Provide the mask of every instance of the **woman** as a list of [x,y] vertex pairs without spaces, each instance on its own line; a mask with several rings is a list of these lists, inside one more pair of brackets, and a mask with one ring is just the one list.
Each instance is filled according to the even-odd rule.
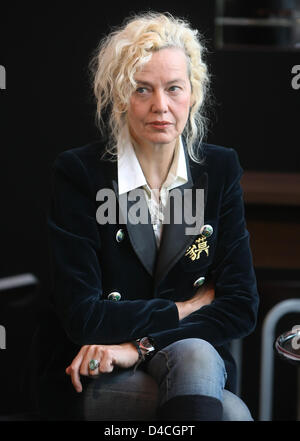
[[[242,192],[240,186],[241,168],[234,150],[201,143],[205,122],[202,109],[208,83],[207,69],[203,61],[203,49],[198,35],[187,23],[168,14],[147,13],[133,18],[102,41],[92,62],[98,121],[102,123],[103,111],[109,109],[109,142],[98,142],[63,152],[54,163],[53,194],[49,215],[49,231],[53,276],[52,300],[58,321],[52,328],[51,337],[55,344],[41,380],[41,407],[48,418],[102,420],[198,420],[251,419],[248,409],[235,394],[235,366],[227,346],[231,340],[243,337],[252,331],[256,321],[258,298],[243,210]],[[189,208],[194,216],[194,230],[188,230],[190,224],[184,215],[178,223],[176,216]],[[204,193],[204,210],[195,192],[202,189]],[[183,205],[170,195],[174,193],[182,197]],[[201,215],[205,220],[199,224]]]

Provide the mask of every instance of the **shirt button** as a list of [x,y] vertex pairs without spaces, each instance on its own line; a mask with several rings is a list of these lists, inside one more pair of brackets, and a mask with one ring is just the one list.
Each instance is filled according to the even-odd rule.
[[124,238],[125,234],[123,229],[119,229],[116,234],[116,240],[117,242],[121,242]]
[[200,235],[201,233],[203,236],[207,238],[210,237],[213,233],[213,227],[211,225],[207,224],[208,225],[203,225],[200,231]]
[[117,301],[119,301],[121,298],[121,294],[118,292],[113,292],[108,295],[108,300]]
[[203,285],[205,281],[205,277],[200,277],[194,282],[193,286],[195,287],[199,287]]

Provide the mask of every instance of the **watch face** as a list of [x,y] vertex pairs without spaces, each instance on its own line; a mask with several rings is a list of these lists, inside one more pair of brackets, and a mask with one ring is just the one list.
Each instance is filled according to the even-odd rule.
[[146,349],[149,351],[153,351],[154,349],[152,342],[150,341],[148,337],[145,337],[140,340],[140,344]]

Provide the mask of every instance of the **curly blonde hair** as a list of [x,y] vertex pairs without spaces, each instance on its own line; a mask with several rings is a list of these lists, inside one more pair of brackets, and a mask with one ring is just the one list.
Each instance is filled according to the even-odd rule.
[[100,42],[93,54],[89,64],[90,72],[92,76],[93,92],[96,99],[97,109],[95,119],[96,125],[103,134],[105,127],[103,117],[105,111],[109,110],[109,134],[110,142],[105,150],[114,156],[118,153],[116,147],[121,130],[127,122],[126,116],[130,97],[136,86],[134,76],[137,70],[150,60],[153,52],[164,48],[173,47],[182,49],[186,55],[189,76],[192,92],[193,105],[183,134],[185,138],[189,155],[193,161],[200,162],[199,155],[199,148],[206,131],[206,118],[203,112],[203,106],[209,84],[209,77],[206,65],[203,60],[205,49],[197,30],[191,29],[189,23],[183,19],[173,17],[170,13],[147,12],[128,18],[120,28],[114,30]]

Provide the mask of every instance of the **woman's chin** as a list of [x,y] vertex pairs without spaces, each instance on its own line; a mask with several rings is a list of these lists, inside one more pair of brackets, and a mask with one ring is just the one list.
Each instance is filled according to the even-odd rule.
[[171,144],[176,142],[177,136],[171,136],[167,134],[163,134],[163,133],[161,134],[156,134],[153,136],[149,136],[146,141],[150,143],[157,144]]

